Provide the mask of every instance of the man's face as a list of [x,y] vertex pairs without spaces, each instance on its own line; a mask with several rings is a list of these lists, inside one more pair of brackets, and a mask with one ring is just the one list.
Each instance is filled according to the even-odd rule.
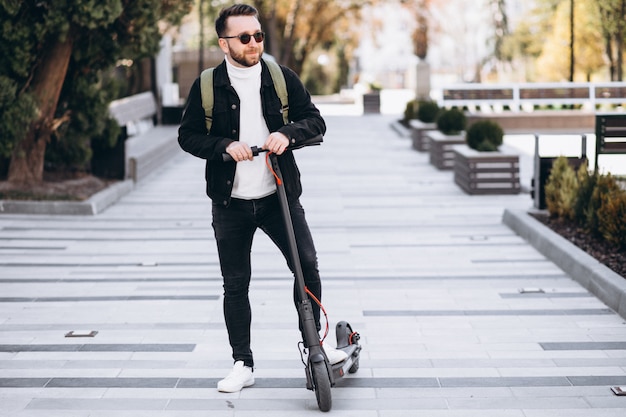
[[[258,42],[251,36],[250,42],[244,45],[238,37],[226,39],[221,37],[219,40],[220,47],[232,64],[238,67],[249,67],[253,66],[259,62],[264,51],[264,46],[263,41]],[[224,36],[237,36],[245,34],[252,35],[261,31],[260,23],[254,16],[232,16],[227,19],[226,26],[227,30]]]

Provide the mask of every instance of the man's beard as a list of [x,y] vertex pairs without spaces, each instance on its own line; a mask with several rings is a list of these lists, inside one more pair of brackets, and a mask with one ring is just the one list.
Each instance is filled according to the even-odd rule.
[[245,67],[251,67],[255,65],[259,62],[264,51],[262,47],[258,46],[258,56],[252,56],[244,52],[240,54],[235,53],[231,49],[230,55],[233,60],[239,64]]

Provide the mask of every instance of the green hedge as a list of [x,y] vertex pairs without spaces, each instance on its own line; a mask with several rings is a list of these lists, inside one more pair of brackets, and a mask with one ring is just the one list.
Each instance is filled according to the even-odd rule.
[[440,112],[440,109],[438,105],[435,101],[419,101],[417,107],[417,119],[425,123],[434,123],[437,119]]
[[588,233],[604,239],[621,250],[626,249],[626,190],[620,186],[618,179],[610,174],[602,175],[590,172],[585,163],[576,171],[569,164],[566,157],[559,157],[555,161],[545,187],[547,209],[551,216],[566,221],[574,222],[585,229]]
[[447,135],[455,135],[460,133],[465,130],[466,125],[467,121],[465,115],[460,109],[452,107],[454,108],[442,110],[438,116],[436,121],[437,129],[443,133]]
[[503,142],[504,132],[501,126],[496,122],[489,120],[480,120],[471,125],[467,130],[466,137],[466,141],[469,147],[478,151],[491,152],[496,152]]
[[415,119],[419,120],[425,123],[431,123],[435,122],[440,111],[438,104],[434,101],[419,100],[415,99],[407,103],[404,111],[403,120],[407,122],[410,120]]

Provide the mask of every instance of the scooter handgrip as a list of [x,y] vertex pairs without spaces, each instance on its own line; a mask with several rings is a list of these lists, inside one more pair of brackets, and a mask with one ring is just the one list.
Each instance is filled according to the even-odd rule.
[[[224,162],[228,162],[233,161],[233,159],[231,155],[225,152],[222,154],[222,158]],[[253,155],[254,156],[258,156],[259,154],[262,150],[256,146],[252,146],[251,148]]]

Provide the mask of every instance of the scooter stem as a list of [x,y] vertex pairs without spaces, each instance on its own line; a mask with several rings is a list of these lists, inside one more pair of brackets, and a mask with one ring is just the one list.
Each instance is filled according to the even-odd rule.
[[310,300],[306,293],[304,277],[301,265],[287,198],[282,175],[278,162],[277,156],[271,152],[269,159],[276,176],[280,181],[276,182],[278,198],[280,204],[282,216],[284,220],[289,245],[290,257],[292,262],[296,288],[298,299],[297,307],[304,334],[304,341],[310,352],[310,359],[314,362],[323,361],[324,357],[322,351]]

